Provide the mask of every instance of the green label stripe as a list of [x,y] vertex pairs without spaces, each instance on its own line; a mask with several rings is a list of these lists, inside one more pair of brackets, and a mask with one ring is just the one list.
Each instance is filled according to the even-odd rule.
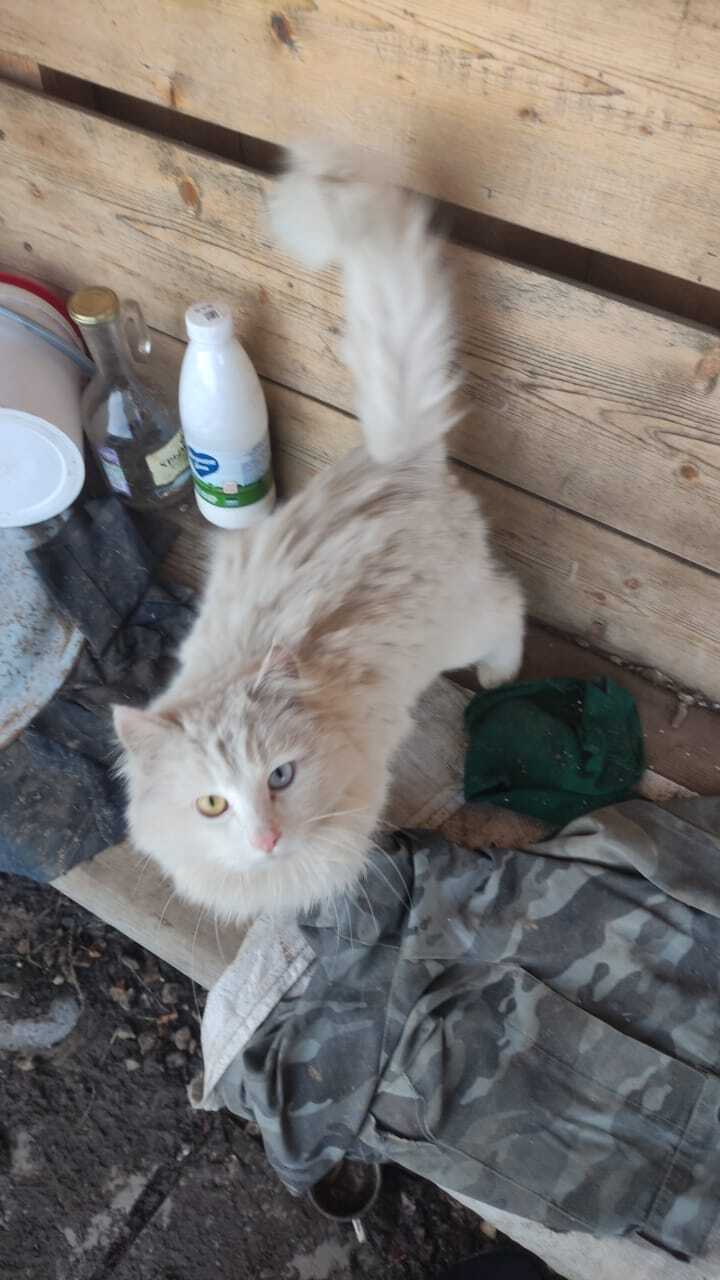
[[194,474],[194,485],[202,497],[207,501],[216,506],[226,508],[237,508],[253,504],[265,497],[272,487],[272,474],[269,469],[264,476],[251,484],[244,486],[239,486],[237,492],[233,494],[224,493],[221,487],[210,484],[205,480],[199,478]]

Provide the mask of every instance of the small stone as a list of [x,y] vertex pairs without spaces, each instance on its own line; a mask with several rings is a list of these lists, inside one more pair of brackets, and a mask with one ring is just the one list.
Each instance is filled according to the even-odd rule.
[[165,1063],[167,1067],[173,1070],[179,1070],[184,1068],[186,1064],[186,1059],[184,1054],[180,1052],[171,1052],[165,1059]]
[[689,711],[689,706],[686,702],[678,700],[677,706],[671,724],[671,729],[675,730],[681,727],[688,715]]
[[400,1201],[403,1212],[409,1215],[413,1215],[417,1212],[417,1207],[415,1203],[406,1191],[401,1192]]
[[162,1003],[166,1005],[173,1005],[177,1003],[179,998],[179,989],[178,984],[170,982],[163,984],[160,995]]
[[172,1038],[176,1048],[182,1052],[187,1052],[190,1043],[192,1039],[191,1032],[188,1027],[182,1027],[175,1032]]
[[153,1050],[157,1041],[156,1035],[148,1031],[144,1031],[138,1037],[138,1045],[141,1053],[144,1057]]
[[112,1039],[113,1042],[117,1040],[125,1041],[136,1039],[135,1034],[130,1028],[120,1027],[113,1032]]
[[122,963],[134,972],[138,972],[140,969],[140,964],[136,959],[128,955],[124,954],[122,957]]
[[109,994],[112,1001],[124,1009],[128,1011],[134,993],[128,991],[123,982],[120,982],[110,987]]
[[28,1072],[34,1070],[35,1064],[33,1057],[29,1055],[19,1055],[16,1060],[16,1064],[17,1068],[25,1072]]
[[137,1059],[129,1057],[124,1062],[125,1067],[128,1072],[133,1072],[139,1070],[141,1065]]
[[53,985],[58,986],[63,985],[66,979],[60,974],[58,974],[53,977],[52,981]]

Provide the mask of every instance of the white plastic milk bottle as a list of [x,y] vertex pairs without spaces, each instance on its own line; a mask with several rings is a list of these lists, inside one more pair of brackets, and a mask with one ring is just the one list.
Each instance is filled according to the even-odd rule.
[[259,522],[272,511],[275,501],[266,404],[258,375],[234,333],[231,309],[219,302],[198,302],[187,309],[185,319],[189,342],[182,363],[179,390],[180,417],[192,471],[197,504],[202,514],[214,524],[227,529],[243,528]]

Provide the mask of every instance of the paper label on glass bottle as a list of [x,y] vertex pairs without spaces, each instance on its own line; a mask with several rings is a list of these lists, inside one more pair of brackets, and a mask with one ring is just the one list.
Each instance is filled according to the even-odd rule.
[[179,430],[164,446],[152,453],[147,455],[146,460],[155,485],[159,487],[167,486],[175,481],[183,472],[187,472],[189,467],[188,458],[182,434]]
[[113,449],[105,446],[98,449],[99,459],[107,479],[112,489],[127,496],[131,496],[131,490],[117,454]]
[[236,508],[250,505],[261,500],[271,491],[273,483],[269,440],[266,436],[250,449],[243,451],[225,450],[201,451],[188,446],[188,450],[195,488],[202,498],[216,506],[226,508]]

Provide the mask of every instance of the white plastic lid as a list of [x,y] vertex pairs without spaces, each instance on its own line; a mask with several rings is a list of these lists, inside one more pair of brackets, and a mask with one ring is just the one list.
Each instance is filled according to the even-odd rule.
[[197,302],[189,307],[185,314],[186,331],[189,339],[207,345],[221,345],[234,335],[232,310],[224,303],[212,301]]
[[0,408],[0,527],[25,527],[53,517],[66,509],[76,499],[84,483],[85,469],[82,454],[73,441],[63,431],[39,417],[19,410]]

